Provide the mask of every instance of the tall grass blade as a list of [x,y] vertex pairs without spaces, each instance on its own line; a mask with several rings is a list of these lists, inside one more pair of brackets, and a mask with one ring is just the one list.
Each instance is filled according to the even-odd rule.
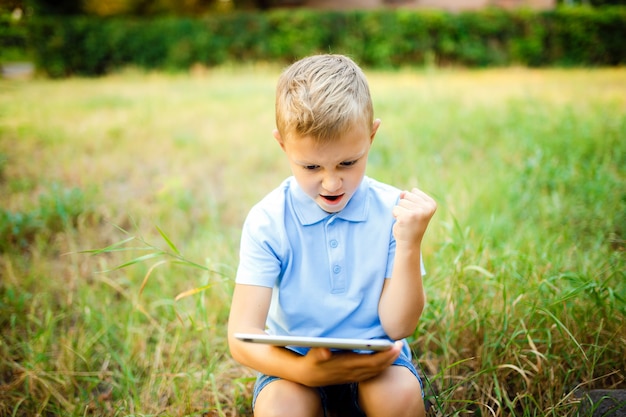
[[159,266],[169,262],[168,260],[161,260],[150,267],[143,279],[139,290],[139,294],[141,295],[146,285],[149,278],[154,270],[155,269]]
[[219,417],[225,417],[225,415],[222,409],[220,401],[220,389],[219,391],[216,381],[215,376],[212,372],[209,377],[210,379],[212,392],[215,400],[215,406]]
[[161,251],[157,252],[149,253],[148,254],[138,257],[119,265],[112,268],[108,270],[102,272],[110,272],[128,267],[148,260],[162,256],[167,254],[164,252],[159,252]]
[[547,310],[543,308],[539,308],[538,311],[542,312],[552,318],[557,325],[566,333],[582,354],[586,362],[590,361],[589,360],[584,350],[574,336],[570,331],[554,314]]
[[159,226],[156,226],[156,228],[160,234],[163,239],[165,240],[169,247],[173,250],[175,254],[180,256],[181,254],[177,247],[176,247],[172,241],[164,232]]
[[136,239],[135,237],[130,237],[121,241],[120,241],[101,249],[85,250],[80,251],[77,253],[97,255],[107,253],[119,251],[125,251],[130,249],[128,248],[122,247],[126,244]]
[[487,277],[488,278],[493,278],[494,274],[482,267],[477,265],[469,265],[464,267],[464,271],[474,271],[479,273]]
[[213,286],[213,284],[209,284],[204,286],[191,289],[178,294],[173,300],[178,301],[186,297],[194,295],[207,290],[208,289]]

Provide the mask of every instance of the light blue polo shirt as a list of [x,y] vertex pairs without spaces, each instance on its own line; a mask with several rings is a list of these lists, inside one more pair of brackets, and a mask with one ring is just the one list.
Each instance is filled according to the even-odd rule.
[[240,250],[240,262],[236,277],[236,283],[273,288],[273,296],[267,321],[267,330],[269,334],[335,337],[350,337],[371,339],[387,338],[378,317],[378,304],[384,280],[391,277],[396,246],[392,231],[394,220],[392,210],[399,200],[400,190],[372,179],[366,176],[349,202],[341,212],[331,214],[324,211],[300,188],[293,177],[287,179],[251,209],[243,226]]

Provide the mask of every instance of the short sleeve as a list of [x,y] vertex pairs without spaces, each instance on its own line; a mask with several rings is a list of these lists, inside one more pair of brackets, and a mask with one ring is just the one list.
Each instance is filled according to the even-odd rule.
[[267,287],[273,287],[281,272],[281,262],[277,252],[280,240],[276,222],[262,210],[253,208],[246,219],[242,231],[240,247],[240,257],[236,277],[236,283],[240,284],[255,285]]

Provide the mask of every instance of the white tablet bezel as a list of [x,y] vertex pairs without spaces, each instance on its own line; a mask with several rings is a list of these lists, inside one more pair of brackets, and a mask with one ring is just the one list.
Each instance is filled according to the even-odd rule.
[[385,339],[332,338],[326,337],[287,336],[249,333],[237,333],[233,335],[239,340],[246,342],[268,344],[277,346],[320,347],[331,349],[366,351],[382,351],[390,349],[394,344],[393,342]]

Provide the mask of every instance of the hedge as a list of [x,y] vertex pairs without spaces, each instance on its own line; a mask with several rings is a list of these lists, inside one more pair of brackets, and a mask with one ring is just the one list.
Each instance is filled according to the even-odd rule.
[[27,27],[19,21],[14,20],[9,14],[0,14],[0,62],[7,60],[23,60],[27,58],[27,40],[28,36]]
[[105,19],[86,17],[33,19],[29,24],[29,43],[39,69],[53,77],[73,75],[100,75],[125,66],[164,70],[184,70],[195,64],[213,66],[230,62],[280,61],[288,62],[305,55],[322,52],[344,53],[349,55],[362,65],[373,68],[434,65],[477,66],[613,66],[626,64],[626,7],[587,8],[583,7],[569,7],[546,11],[488,9],[455,14],[442,11],[392,10],[338,12],[300,9],[271,11],[263,13],[238,12],[197,18],[161,18],[149,20],[134,18]]

